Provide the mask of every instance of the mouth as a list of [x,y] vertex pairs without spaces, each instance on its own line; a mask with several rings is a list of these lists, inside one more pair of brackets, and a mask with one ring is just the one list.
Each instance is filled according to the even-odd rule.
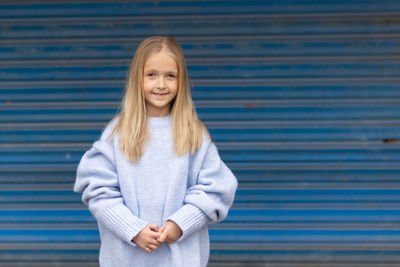
[[163,97],[167,95],[169,93],[151,93],[157,97]]

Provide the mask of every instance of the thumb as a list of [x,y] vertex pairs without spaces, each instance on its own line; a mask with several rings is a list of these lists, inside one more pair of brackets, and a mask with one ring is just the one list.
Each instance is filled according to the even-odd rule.
[[166,228],[166,224],[165,224],[160,228],[159,232],[162,233],[164,232]]
[[164,231],[158,239],[159,242],[165,242],[166,238],[167,240],[167,234],[168,236],[167,231]]
[[150,224],[147,226],[151,229],[150,230],[157,232],[158,232],[158,226],[155,224]]

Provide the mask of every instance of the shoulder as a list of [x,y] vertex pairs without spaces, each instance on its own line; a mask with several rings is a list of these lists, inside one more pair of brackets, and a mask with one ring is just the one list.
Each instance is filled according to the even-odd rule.
[[201,148],[208,147],[214,143],[213,139],[212,139],[211,135],[205,125],[203,123],[202,128],[202,137]]
[[222,161],[217,147],[216,145],[207,131],[203,130],[202,141],[200,148],[196,152],[191,158],[191,170],[195,178],[198,174],[202,169],[212,166],[220,166]]
[[100,139],[103,140],[111,140],[111,135],[115,127],[119,120],[119,116],[115,116],[105,125],[102,131]]
[[117,135],[113,136],[111,135],[115,126],[116,126],[119,117],[114,117],[103,127],[100,138],[99,138],[93,143],[92,148],[98,151],[102,152],[106,152],[106,151],[110,152],[114,150],[115,145],[118,140],[116,137],[117,137]]
[[195,158],[203,160],[210,152],[211,151],[217,151],[217,147],[216,147],[212,138],[207,128],[204,126],[202,129],[202,139],[201,144],[199,148],[195,154]]

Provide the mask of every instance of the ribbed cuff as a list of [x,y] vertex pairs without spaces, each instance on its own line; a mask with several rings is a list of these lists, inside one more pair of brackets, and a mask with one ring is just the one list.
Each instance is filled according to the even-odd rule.
[[134,246],[137,246],[132,240],[138,233],[149,224],[145,221],[140,219],[134,215],[132,213],[124,204],[118,203],[108,208],[104,211],[99,213],[98,216],[106,227],[107,227],[126,242]]
[[175,222],[181,229],[183,233],[181,237],[176,241],[181,241],[194,232],[200,229],[206,225],[209,221],[209,219],[205,213],[195,206],[190,204],[185,204],[173,214],[166,219]]

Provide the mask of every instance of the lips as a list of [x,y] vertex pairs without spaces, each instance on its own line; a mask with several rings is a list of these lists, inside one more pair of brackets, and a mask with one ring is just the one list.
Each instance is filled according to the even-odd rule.
[[151,93],[154,95],[158,97],[162,97],[167,95],[169,93]]

